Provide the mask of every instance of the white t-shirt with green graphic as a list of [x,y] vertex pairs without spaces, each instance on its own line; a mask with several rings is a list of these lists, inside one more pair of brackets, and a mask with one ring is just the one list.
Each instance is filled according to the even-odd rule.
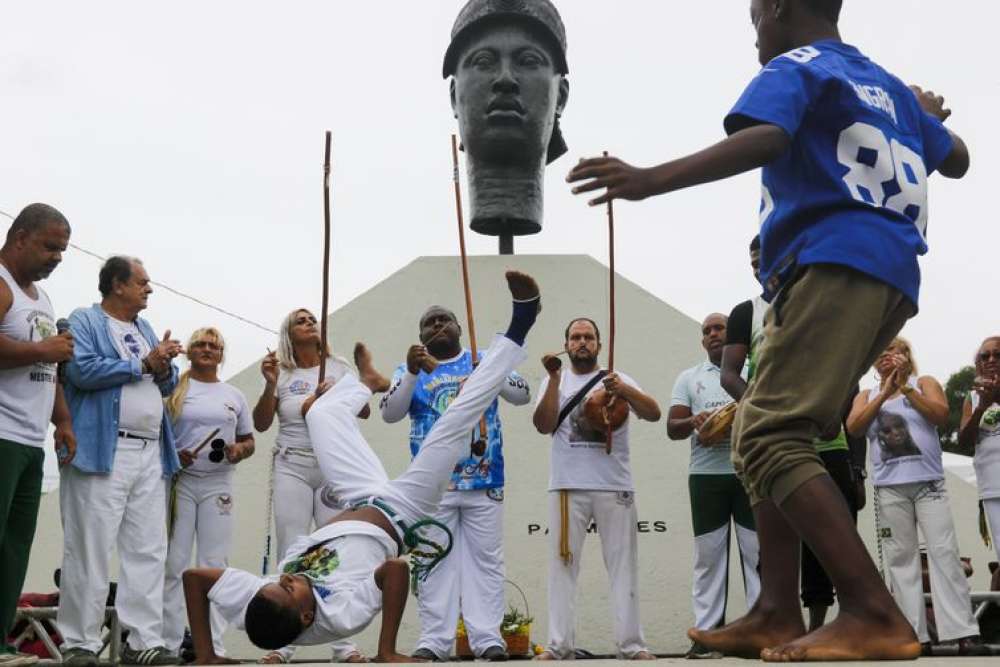
[[[974,465],[980,497],[983,500],[987,499],[1000,498],[1000,405],[995,404],[986,409],[979,425],[979,439],[975,448]],[[970,400],[974,411],[979,405],[979,395],[975,392],[970,392]]]
[[398,556],[398,548],[394,540],[380,527],[365,521],[339,521],[325,526],[297,540],[290,546],[275,575],[260,577],[232,568],[227,568],[208,593],[209,599],[227,621],[240,629],[245,629],[244,620],[247,607],[260,588],[276,581],[280,574],[302,574],[310,580],[316,605],[315,621],[292,643],[298,645],[317,645],[352,636],[362,631],[382,609],[382,592],[375,583],[374,572],[383,562]]

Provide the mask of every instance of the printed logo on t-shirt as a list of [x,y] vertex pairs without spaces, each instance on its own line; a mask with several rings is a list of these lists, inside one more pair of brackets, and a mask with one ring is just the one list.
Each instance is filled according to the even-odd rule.
[[903,416],[890,412],[881,412],[878,417],[876,436],[879,444],[881,459],[884,464],[895,464],[921,457],[922,453],[913,439],[906,421]]
[[300,574],[309,578],[313,585],[313,589],[324,601],[331,593],[330,589],[320,584],[341,565],[338,551],[328,546],[332,539],[314,545],[298,556],[288,561],[283,568],[283,574]]
[[986,431],[987,435],[995,435],[1000,434],[1000,406],[991,406],[984,413],[980,423],[980,429]]
[[295,395],[301,395],[310,393],[312,390],[312,385],[310,382],[299,379],[291,382],[288,386],[288,393]]
[[[29,327],[30,342],[38,342],[56,334],[56,328],[49,314],[38,310],[30,310],[25,317]],[[28,378],[32,382],[55,383],[57,379],[54,370],[55,364],[43,362],[35,362]]]
[[586,420],[584,409],[585,400],[574,408],[567,419],[570,425],[570,433],[567,440],[571,448],[578,447],[589,448],[602,448],[606,446],[607,436],[606,431],[595,428]]
[[503,502],[504,498],[504,488],[491,488],[486,491],[487,497],[492,500],[498,502]]

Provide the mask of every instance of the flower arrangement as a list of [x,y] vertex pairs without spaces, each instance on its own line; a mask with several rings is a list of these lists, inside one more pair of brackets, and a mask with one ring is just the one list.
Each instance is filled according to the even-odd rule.
[[[507,644],[509,653],[513,655],[524,655],[530,650],[529,636],[533,618],[511,605],[503,617],[500,628],[501,634]],[[462,617],[460,615],[456,629],[456,654],[460,656],[471,656],[471,650],[468,643],[467,631]]]

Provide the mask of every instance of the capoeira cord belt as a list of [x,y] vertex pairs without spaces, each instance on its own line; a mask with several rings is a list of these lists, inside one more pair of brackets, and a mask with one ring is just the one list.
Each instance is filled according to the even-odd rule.
[[571,564],[573,560],[573,555],[569,545],[569,491],[564,489],[559,491],[560,501],[560,518],[559,549],[560,557],[567,566]]
[[[375,496],[355,503],[352,508],[371,506],[381,511],[398,528],[405,551],[410,555],[411,573],[411,592],[418,597],[418,583],[425,581],[433,568],[449,554],[453,545],[453,535],[447,526],[436,520],[428,517],[409,524],[400,518],[395,510],[383,500]],[[431,528],[440,532],[440,536],[431,537]]]

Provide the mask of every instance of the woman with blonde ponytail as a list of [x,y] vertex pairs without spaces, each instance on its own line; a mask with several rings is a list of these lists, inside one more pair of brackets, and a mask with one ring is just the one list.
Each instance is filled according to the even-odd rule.
[[[218,329],[207,327],[195,331],[188,340],[187,351],[190,368],[182,374],[175,390],[164,402],[171,419],[182,469],[176,477],[171,502],[172,525],[167,558],[164,591],[163,638],[168,649],[178,652],[182,642],[187,618],[181,579],[182,572],[191,566],[192,551],[196,541],[198,550],[196,562],[198,567],[227,567],[234,525],[233,516],[232,476],[235,464],[253,454],[254,444],[250,409],[243,394],[233,386],[220,381],[218,371],[224,359],[224,340]],[[217,613],[212,613],[213,644],[217,655],[225,655],[222,640],[225,623]]]
[[[320,331],[316,317],[308,309],[295,309],[285,317],[280,327],[277,350],[268,354],[261,363],[261,372],[265,381],[264,389],[253,411],[254,426],[259,433],[270,428],[276,416],[279,424],[272,469],[273,507],[277,561],[281,560],[290,546],[299,538],[324,525],[343,509],[342,501],[326,491],[326,481],[318,465],[303,414],[303,407],[315,399],[320,363],[326,364],[325,383],[334,384],[353,370],[347,361],[339,357],[322,358]],[[331,644],[333,661],[338,662],[364,662],[365,658],[353,643],[345,639]],[[268,664],[288,663],[294,654],[292,645],[265,654],[258,662]]]

